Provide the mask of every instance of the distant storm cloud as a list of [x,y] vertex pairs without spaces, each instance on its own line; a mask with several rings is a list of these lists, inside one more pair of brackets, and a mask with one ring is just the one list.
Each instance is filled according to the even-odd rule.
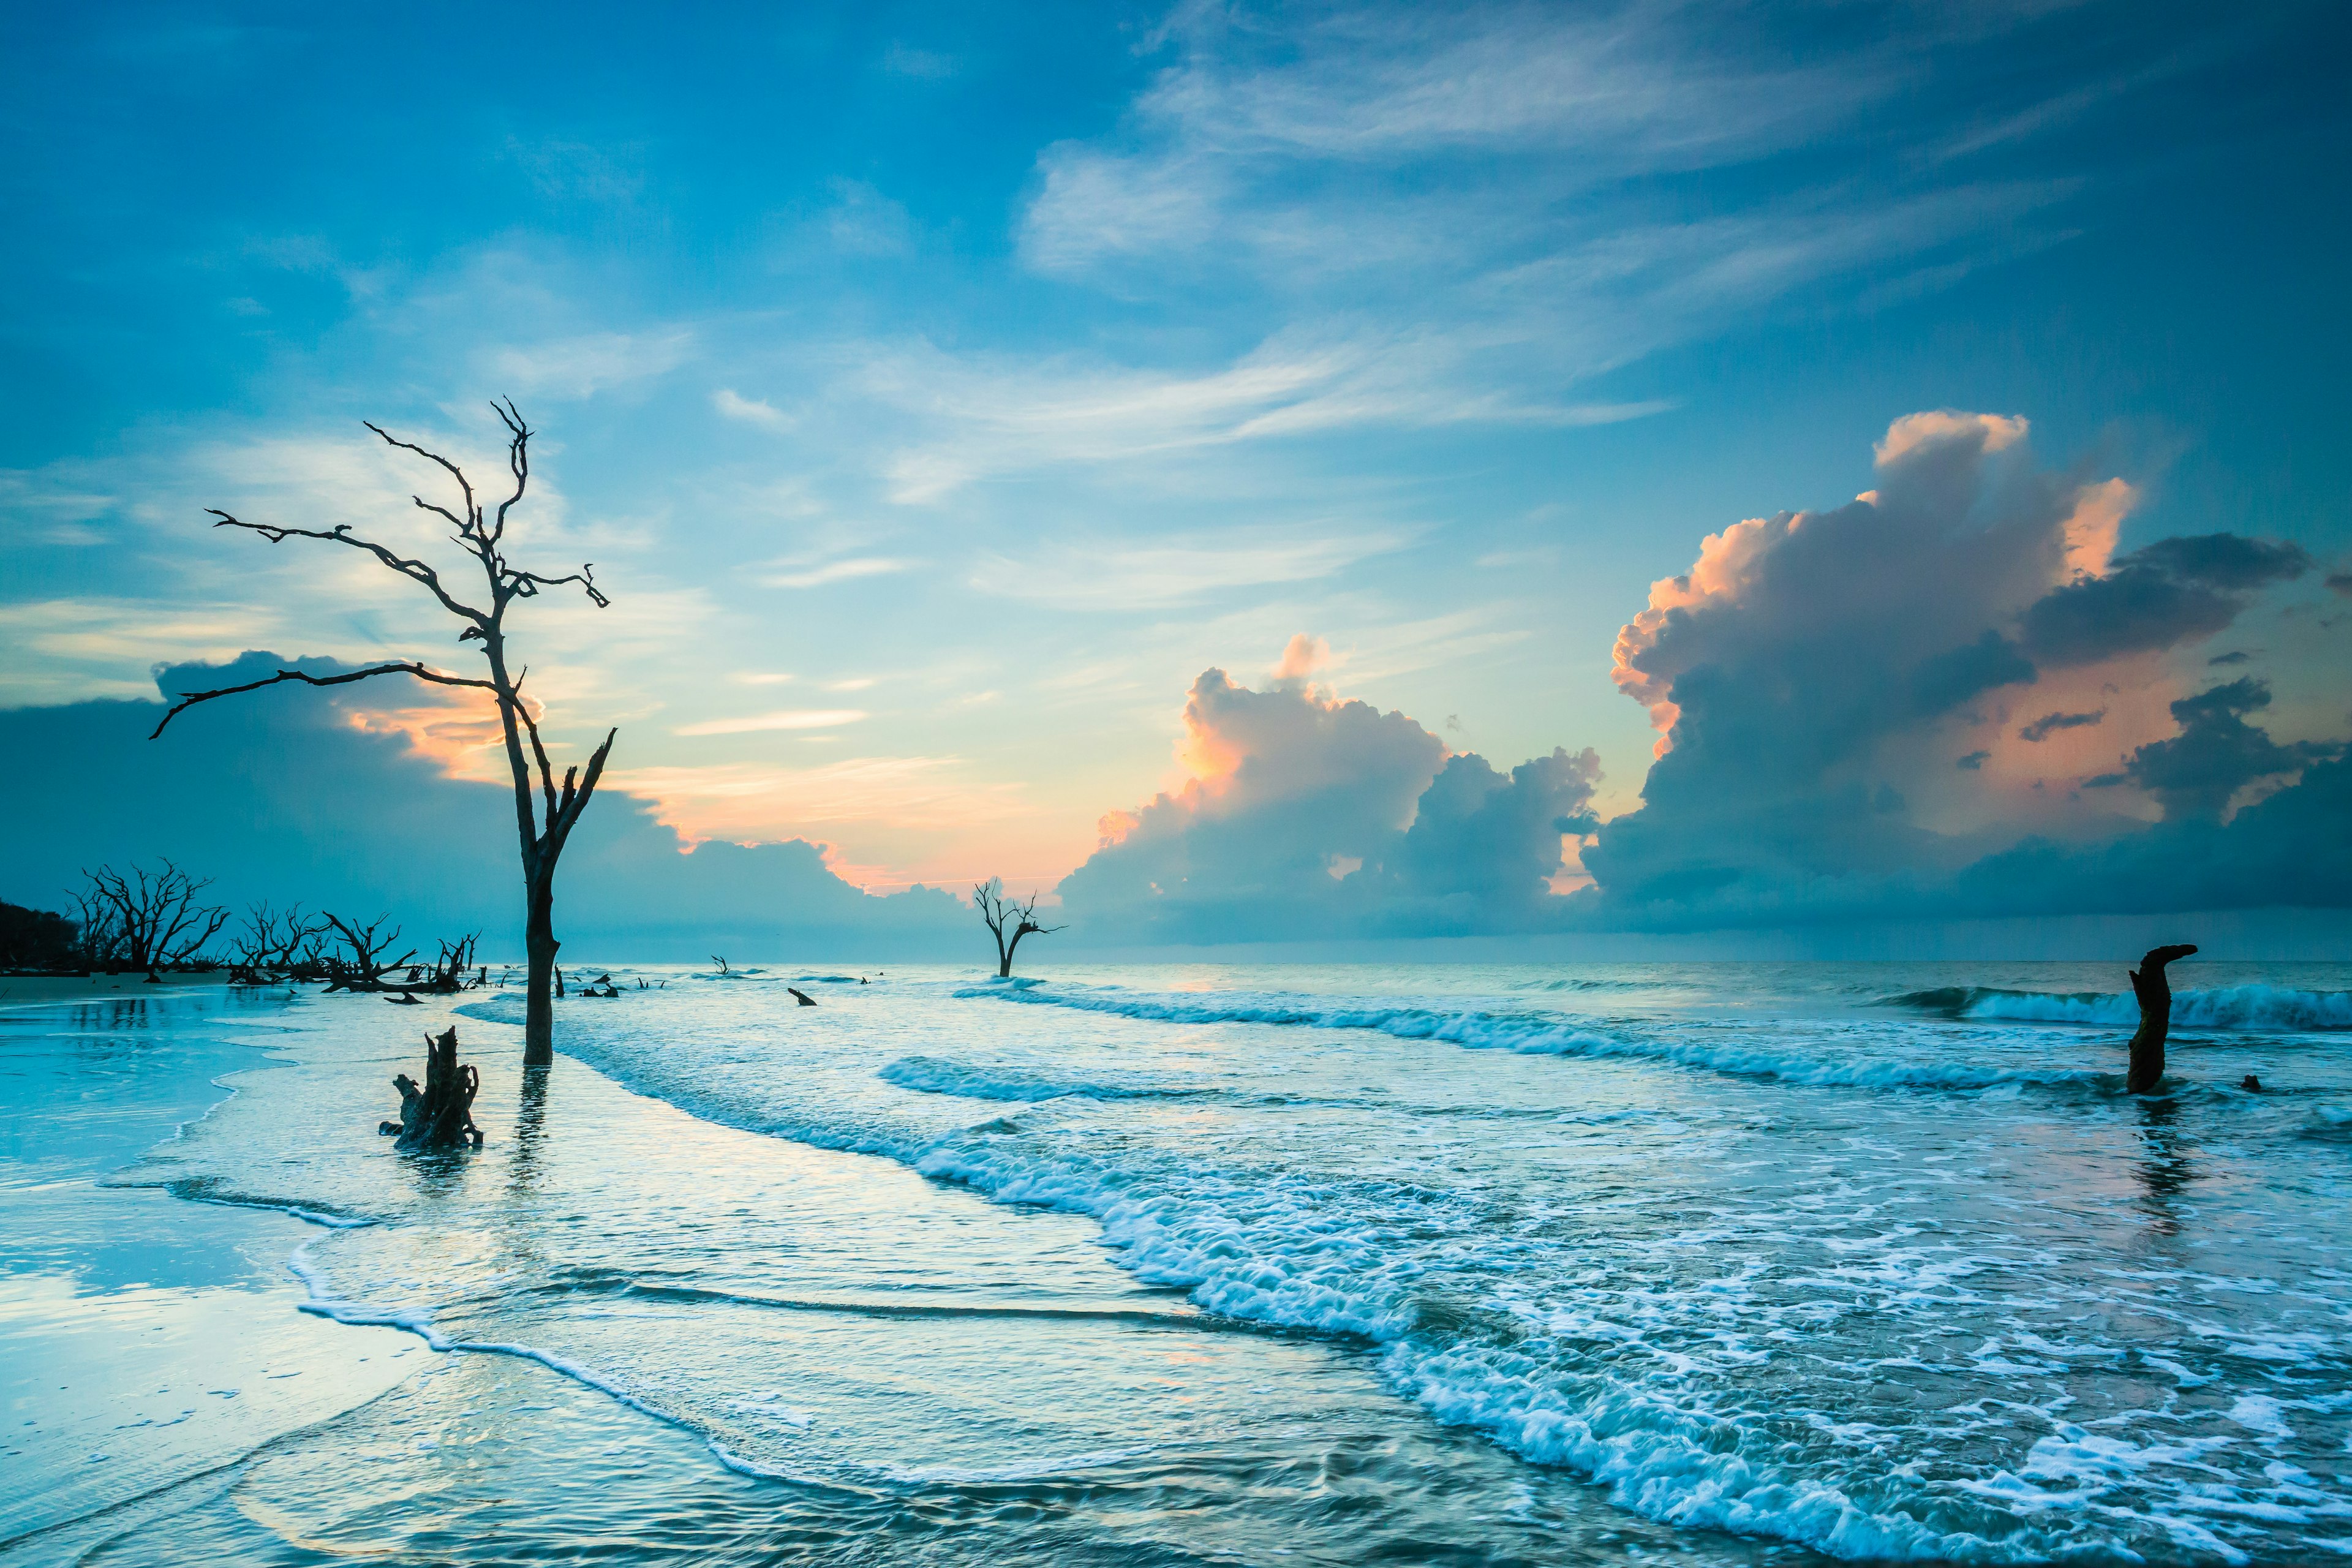
[[2220,534],[2163,540],[2117,560],[2108,573],[2081,575],[2028,608],[2020,623],[2021,642],[2033,658],[2048,666],[2087,664],[2127,653],[2167,648],[2183,641],[2218,632],[2231,624],[2253,593],[2265,586],[2302,575],[2312,563],[2297,546]]
[[1503,773],[1475,753],[1454,753],[1415,720],[1314,684],[1324,649],[1307,637],[1294,638],[1264,689],[1252,689],[1214,668],[1198,677],[1187,699],[1179,757],[1189,777],[1140,807],[1105,817],[1103,847],[1060,885],[1064,905],[1095,940],[1189,942],[1524,930],[1559,922],[1566,903],[1550,889],[1563,865],[1563,837],[1591,833],[1590,801],[1600,773],[1597,755],[1559,750]]
[[[2087,480],[2036,463],[2022,418],[1945,411],[1896,419],[1876,448],[1876,485],[1847,506],[1745,521],[1705,540],[1690,570],[1660,582],[1616,641],[1614,678],[1662,732],[1639,809],[1608,823],[1582,858],[1617,919],[1698,924],[1925,901],[1969,863],[2037,831],[2019,812],[2065,813],[2075,835],[2137,830],[2060,785],[2136,786],[2174,816],[2213,815],[2244,784],[2289,774],[2320,753],[2277,745],[2243,719],[2269,700],[2257,682],[2242,682],[2170,705],[2179,735],[2142,744],[2119,773],[2067,774],[2061,737],[2113,722],[2114,702],[2070,707],[2063,700],[2163,679],[2157,656],[2223,630],[2266,588],[2306,573],[2310,559],[2296,546],[2221,533],[2166,539],[2118,555],[2118,534],[2137,496],[2123,479]],[[2008,740],[1993,718],[2036,697]]]
[[2171,703],[2170,711],[2181,728],[2178,736],[2137,748],[2123,773],[2161,802],[2168,819],[2220,817],[2240,790],[2255,782],[2299,771],[2312,762],[2337,753],[2343,748],[2309,743],[2278,744],[2268,733],[2246,722],[2246,716],[2268,708],[2273,697],[2266,682],[2245,677]]
[[[98,700],[0,710],[0,752],[44,764],[0,771],[0,821],[40,824],[43,831],[0,836],[0,898],[52,909],[79,883],[82,866],[169,857],[216,882],[212,895],[236,910],[259,899],[370,917],[385,910],[427,952],[434,938],[479,930],[490,958],[521,952],[512,792],[509,784],[451,776],[415,722],[415,689],[379,680],[327,691],[272,689],[190,710],[152,742],[159,700]],[[604,955],[604,962],[798,952],[849,961],[863,953],[949,955],[967,944],[967,910],[936,888],[874,898],[836,876],[823,847],[807,841],[688,846],[656,819],[655,803],[612,787],[609,776],[564,855],[556,914],[567,957]],[[249,652],[223,665],[170,665],[156,671],[163,697],[260,678],[285,667],[323,675],[345,668],[333,660]],[[573,758],[552,735],[558,767]]]

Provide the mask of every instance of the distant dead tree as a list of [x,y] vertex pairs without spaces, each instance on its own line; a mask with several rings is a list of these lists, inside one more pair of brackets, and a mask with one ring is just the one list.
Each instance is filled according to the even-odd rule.
[[[425,587],[446,611],[466,624],[457,640],[478,642],[488,664],[488,679],[449,674],[414,660],[389,662],[324,678],[286,668],[263,680],[187,695],[168,710],[153,733],[158,737],[174,716],[198,703],[289,681],[328,687],[397,673],[437,684],[491,691],[499,708],[513,784],[526,901],[528,981],[524,1067],[552,1065],[552,987],[558,942],[551,923],[556,865],[604,769],[617,730],[610,730],[584,767],[569,767],[559,788],[522,685],[527,670],[510,670],[504,617],[514,602],[536,596],[542,589],[577,584],[598,608],[610,603],[593,580],[592,563],[562,577],[542,575],[513,566],[502,550],[509,512],[523,498],[528,483],[528,428],[511,402],[493,405],[508,431],[512,493],[488,514],[457,464],[367,424],[387,446],[419,456],[444,469],[460,492],[458,510],[412,497],[415,505],[453,526],[452,539],[480,568],[488,594],[488,609],[477,607],[446,588],[435,567],[351,533],[347,524],[323,531],[249,523],[215,509],[215,525],[247,530],[275,544],[291,537],[322,541],[367,552],[386,568]],[[541,804],[533,803],[534,764]]]
[[162,968],[189,964],[226,924],[229,913],[225,908],[199,903],[199,896],[211,880],[193,879],[167,858],[153,872],[134,863],[126,876],[108,867],[84,873],[88,885],[79,900],[83,933],[95,966],[142,970],[152,977]]
[[400,927],[384,930],[389,917],[383,915],[365,924],[329,913],[324,917],[329,926],[341,937],[348,956],[331,956],[328,959],[329,990],[371,990],[385,988],[383,976],[391,971],[409,966],[415,957],[413,948],[403,952],[398,957],[386,957],[400,940]]
[[995,941],[999,961],[999,977],[1010,977],[1014,954],[1022,939],[1030,934],[1049,934],[1067,928],[1044,926],[1034,920],[1039,895],[1033,893],[1025,903],[1004,896],[1001,878],[974,885],[973,902]]
[[280,912],[265,900],[249,907],[232,950],[233,982],[257,984],[274,975],[298,973],[319,963],[318,943],[331,926],[322,918],[307,915],[298,903]]

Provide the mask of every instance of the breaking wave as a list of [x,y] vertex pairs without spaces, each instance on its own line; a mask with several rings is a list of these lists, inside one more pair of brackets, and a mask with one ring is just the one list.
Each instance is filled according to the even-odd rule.
[[[2175,993],[2171,1017],[2174,1028],[2305,1032],[2352,1029],[2352,992],[2303,990],[2251,984]],[[1974,1021],[2053,1023],[2132,1028],[2140,1016],[2136,999],[2130,993],[2045,993],[1954,985],[1911,992],[1885,998],[1884,1004]]]
[[1439,1041],[1470,1048],[1582,1058],[1649,1060],[1732,1076],[1820,1086],[1971,1089],[2013,1085],[2109,1087],[2117,1077],[2092,1069],[1810,1054],[1748,1040],[1715,1040],[1643,1031],[1603,1032],[1543,1015],[1444,1010],[1409,1005],[1226,994],[1233,1000],[1213,1001],[1112,990],[1051,991],[1034,981],[1017,984],[971,986],[952,992],[956,997],[1048,1005],[1147,1020],[1187,1024],[1245,1023],[1337,1030],[1370,1030],[1399,1038]]
[[997,1066],[974,1065],[919,1055],[898,1058],[879,1069],[877,1076],[886,1081],[915,1091],[990,1100],[1034,1102],[1073,1096],[1101,1100],[1147,1098],[1186,1098],[1200,1091],[1138,1080],[1121,1082],[1059,1078]]

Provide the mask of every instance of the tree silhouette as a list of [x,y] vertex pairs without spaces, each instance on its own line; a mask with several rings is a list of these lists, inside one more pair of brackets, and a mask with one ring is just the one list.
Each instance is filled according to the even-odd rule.
[[[288,681],[328,687],[399,673],[436,684],[491,691],[498,704],[513,784],[526,904],[528,984],[524,1067],[548,1067],[553,1062],[551,988],[558,946],[552,921],[554,876],[562,850],[601,778],[617,731],[611,730],[583,769],[568,768],[559,789],[533,714],[521,690],[527,670],[510,671],[505,616],[511,605],[545,589],[577,584],[599,609],[610,603],[593,580],[592,563],[562,576],[542,575],[513,566],[502,551],[508,516],[528,489],[530,430],[510,402],[492,405],[508,430],[512,493],[488,514],[463,471],[447,458],[367,425],[388,447],[415,454],[445,469],[461,493],[457,511],[413,496],[414,505],[444,520],[456,530],[451,538],[480,568],[488,592],[488,609],[478,608],[452,594],[432,565],[351,533],[348,524],[323,531],[250,523],[214,509],[215,526],[248,530],[275,544],[289,538],[318,540],[368,552],[388,569],[425,587],[447,612],[467,624],[457,640],[478,642],[488,665],[488,679],[450,674],[415,661],[394,661],[325,678],[286,668],[265,679],[184,697],[165,713],[153,736],[181,712],[195,704]],[[534,762],[540,801],[534,802]]]
[[85,874],[89,888],[80,897],[83,935],[93,963],[101,967],[143,970],[153,979],[159,969],[192,963],[228,920],[227,910],[200,903],[197,896],[211,885],[210,879],[194,879],[167,858],[154,872],[134,864],[126,875],[107,867]]
[[1025,902],[1004,897],[1001,878],[974,885],[974,904],[995,941],[999,960],[999,977],[1009,977],[1015,951],[1023,938],[1030,934],[1049,934],[1067,928],[1062,926],[1045,927],[1034,921],[1038,897],[1034,892]]

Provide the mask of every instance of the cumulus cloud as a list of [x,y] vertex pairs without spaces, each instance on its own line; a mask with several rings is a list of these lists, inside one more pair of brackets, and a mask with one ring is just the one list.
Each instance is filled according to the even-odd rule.
[[2253,592],[2274,582],[2291,579],[2310,569],[2309,556],[2296,546],[2223,534],[2163,540],[2115,562],[2112,571],[2083,574],[2031,606],[2020,620],[2021,641],[2032,658],[2048,666],[2086,664],[2132,652],[2157,649],[2220,631],[2233,621]]
[[[2153,800],[2168,816],[2213,816],[2245,784],[2291,773],[2317,753],[2278,745],[2243,721],[2268,695],[2249,680],[2176,702],[2163,653],[2223,630],[2265,587],[2303,574],[2310,560],[2296,547],[2224,533],[2168,539],[2117,555],[2118,532],[2137,497],[2121,479],[2091,482],[2037,464],[2022,418],[1944,411],[1897,419],[1876,449],[1876,486],[1846,506],[1745,521],[1705,540],[1691,570],[1654,584],[1648,605],[1620,631],[1613,675],[1621,689],[1647,706],[1661,736],[1640,809],[1607,824],[1583,858],[1614,919],[1685,923],[1871,908],[1888,900],[1926,900],[1970,863],[2035,833],[2082,841],[2140,828],[2131,802]],[[2129,759],[2119,772],[2100,772],[2086,746],[2113,758],[2119,742]]]
[[2267,683],[2254,678],[2243,678],[2170,703],[2169,710],[2180,727],[2179,735],[2137,748],[2123,773],[2162,803],[2167,819],[2221,817],[2233,796],[2247,784],[2293,772],[2339,749],[2305,742],[2282,746],[2244,718],[2269,706],[2273,699]]
[[1196,679],[1187,701],[1180,759],[1189,777],[1138,809],[1105,817],[1103,847],[1060,885],[1065,905],[1094,940],[1210,942],[1528,929],[1558,919],[1565,904],[1549,887],[1562,867],[1562,837],[1591,833],[1590,800],[1600,773],[1595,753],[1558,751],[1502,773],[1475,753],[1454,753],[1412,717],[1339,696],[1312,679],[1328,654],[1317,639],[1295,637],[1265,688],[1252,690],[1214,668]]

